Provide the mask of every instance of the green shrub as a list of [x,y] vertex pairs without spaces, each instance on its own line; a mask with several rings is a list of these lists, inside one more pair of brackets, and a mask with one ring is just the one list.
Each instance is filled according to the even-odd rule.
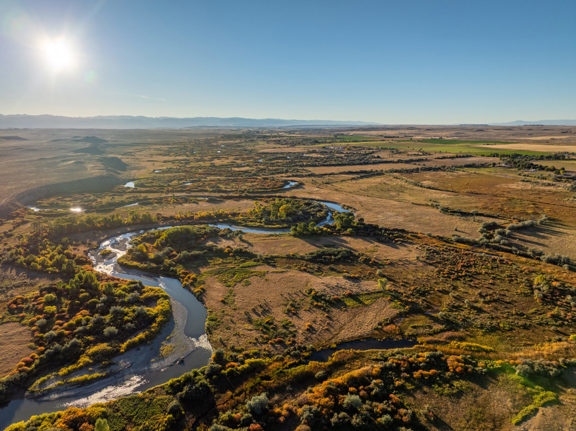
[[268,410],[269,400],[266,393],[261,394],[253,397],[247,402],[246,406],[248,410],[252,415],[257,416],[261,416],[265,414]]
[[118,334],[118,330],[117,328],[113,326],[108,326],[110,327],[106,327],[103,332],[104,337],[109,338],[113,338],[117,336]]
[[348,394],[345,398],[343,402],[343,405],[344,409],[351,411],[357,411],[361,408],[363,403],[361,398],[358,395],[354,394]]

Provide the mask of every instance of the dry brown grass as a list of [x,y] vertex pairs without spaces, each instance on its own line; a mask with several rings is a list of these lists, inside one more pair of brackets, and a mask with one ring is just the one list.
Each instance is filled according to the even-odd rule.
[[525,151],[548,152],[576,152],[576,145],[567,144],[563,145],[545,144],[523,143],[513,143],[509,144],[496,144],[492,145],[478,146],[481,148],[491,149],[491,148],[508,150]]
[[493,157],[468,157],[464,158],[442,159],[432,158],[428,161],[422,163],[423,165],[428,166],[435,166],[458,167],[473,164],[484,164],[499,163],[501,159]]
[[540,165],[553,167],[558,169],[563,168],[568,172],[572,172],[576,171],[576,160],[553,160],[549,161],[539,161],[533,162]]
[[373,138],[384,137],[382,138],[393,137],[404,139],[421,139],[440,138],[470,140],[483,140],[512,141],[526,139],[550,140],[557,139],[561,139],[576,144],[576,126],[497,126],[479,125],[477,126],[396,126],[381,128],[376,127],[366,128],[360,128],[348,131],[346,134],[364,136],[369,136]]
[[346,172],[355,172],[371,170],[381,170],[385,171],[397,169],[409,169],[418,167],[414,164],[402,163],[377,163],[379,164],[357,165],[326,166],[316,167],[311,167],[305,168],[313,173],[318,174],[324,174]]
[[509,218],[536,218],[544,214],[554,218],[570,226],[576,225],[576,218],[575,214],[576,202],[571,202],[572,193],[568,191],[564,184],[545,183],[525,181],[525,178],[513,173],[459,171],[457,172],[426,172],[402,175],[407,179],[419,182],[427,186],[450,191],[454,197],[448,200],[438,197],[439,202],[449,207],[470,210],[475,209]]
[[341,236],[333,236],[310,238],[299,238],[288,235],[276,235],[244,234],[242,239],[229,240],[221,238],[210,240],[206,244],[213,244],[223,248],[228,247],[247,249],[256,254],[267,255],[305,254],[326,247],[336,247],[347,248],[367,255],[380,261],[414,261],[420,252],[414,244],[403,244],[399,245],[391,243],[387,244],[380,243],[369,238]]
[[278,146],[280,147],[275,147],[260,149],[259,152],[264,153],[303,153],[308,151],[308,148],[304,147],[298,147]]
[[23,358],[34,351],[27,346],[32,342],[31,334],[29,330],[21,324],[13,322],[0,324],[0,377],[4,377],[13,370],[17,363]]
[[[179,157],[171,151],[174,145],[190,145],[194,139],[209,136],[213,137],[217,134],[225,136],[227,131],[177,130],[95,130],[33,129],[34,130],[3,131],[0,135],[17,135],[25,140],[0,140],[0,152],[2,156],[2,168],[0,172],[0,206],[10,204],[16,195],[36,187],[88,178],[101,175],[115,175],[125,179],[130,179],[150,175],[153,169],[166,169]],[[117,157],[127,164],[126,171],[118,171],[105,164],[103,157]],[[82,141],[87,137],[95,137],[106,140],[100,144],[100,152],[83,151],[90,147],[89,141]]]
[[[322,346],[347,340],[371,336],[380,322],[396,315],[398,311],[381,297],[369,305],[325,311],[312,306],[305,292],[309,288],[332,295],[343,295],[345,291],[359,292],[372,291],[377,288],[376,281],[353,281],[334,276],[322,277],[307,273],[293,270],[283,270],[265,266],[254,268],[267,271],[265,277],[253,277],[247,285],[238,285],[233,288],[234,304],[229,306],[221,301],[229,289],[213,277],[206,279],[205,306],[223,319],[211,338],[217,346],[221,338],[229,349],[232,345],[248,349],[260,346],[254,339],[262,334],[250,323],[244,312],[249,313],[253,319],[260,317],[273,317],[277,323],[289,317],[294,325],[297,343]],[[295,315],[286,314],[284,310],[289,299],[295,301],[301,306]]]
[[434,208],[427,206],[430,199],[438,200],[443,197],[449,198],[457,195],[449,193],[412,187],[393,179],[386,177],[373,177],[332,184],[323,184],[318,182],[314,184],[306,183],[303,187],[288,193],[290,195],[327,200],[350,206],[358,217],[362,217],[368,223],[373,223],[384,227],[405,229],[413,231],[448,236],[455,234],[477,238],[479,228],[485,219],[481,217],[471,218],[466,218],[445,214]]
[[467,383],[467,391],[451,398],[448,403],[446,397],[436,393],[431,389],[420,390],[413,393],[409,396],[410,403],[419,411],[425,404],[442,420],[435,423],[426,421],[427,429],[438,431],[448,429],[456,431],[491,431],[495,430],[504,431],[513,429],[510,419],[514,415],[521,404],[522,399],[517,390],[497,381],[493,381],[483,387],[474,383]]

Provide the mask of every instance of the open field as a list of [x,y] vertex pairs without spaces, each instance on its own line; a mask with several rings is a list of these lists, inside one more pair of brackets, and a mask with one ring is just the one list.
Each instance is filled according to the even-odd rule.
[[[51,130],[18,130],[14,132],[2,132],[8,139],[0,139],[0,148],[3,168],[0,174],[0,208],[15,209],[19,202],[27,205],[43,197],[66,194],[72,192],[104,191],[129,180],[135,175],[154,169],[161,169],[166,160],[172,162],[173,158],[164,154],[162,141],[167,137],[185,142],[191,136],[204,136],[201,131],[184,134],[158,131],[144,136],[139,132],[90,130],[73,131]],[[149,145],[147,156],[142,158],[137,155],[137,150],[140,145]],[[43,188],[39,193],[34,193],[37,187]],[[85,179],[89,181],[75,183]]]
[[[153,340],[172,316],[167,293],[97,273],[86,254],[106,238],[139,230],[126,254],[116,258],[122,266],[179,281],[207,310],[205,333],[214,353],[211,364],[149,391],[103,405],[46,417],[43,427],[88,431],[98,417],[106,417],[112,431],[132,428],[136,421],[164,429],[286,429],[349,429],[361,419],[375,428],[385,422],[393,429],[524,430],[571,428],[570,412],[576,407],[574,372],[576,361],[576,192],[576,127],[537,127],[441,126],[345,129],[89,131],[5,131],[20,138],[1,139],[1,218],[0,333],[5,353],[0,359],[2,375],[13,374],[0,385],[4,400],[24,389],[58,394],[56,387],[74,391],[77,383],[101,378],[118,356],[138,343]],[[247,406],[266,392],[266,411],[257,414]],[[246,232],[217,228],[213,225],[244,226]],[[112,245],[100,252],[103,259],[116,253]],[[362,343],[377,343],[365,351]]]
[[508,126],[471,125],[467,126],[416,126],[408,127],[396,126],[384,128],[379,127],[351,130],[345,133],[354,136],[369,136],[375,138],[382,137],[398,139],[408,138],[415,139],[436,139],[440,138],[479,141],[511,141],[525,139],[543,139],[547,140],[560,139],[573,142],[576,132],[576,127],[566,126],[522,126],[518,127]]
[[27,328],[17,323],[5,323],[0,325],[0,376],[4,377],[13,370],[21,359],[33,352],[33,350],[28,346],[32,340],[30,332]]
[[518,150],[523,151],[546,152],[569,152],[571,153],[576,152],[576,145],[567,144],[565,145],[545,144],[523,143],[517,143],[513,144],[492,144],[484,146],[483,148],[491,149]]
[[541,161],[537,163],[543,166],[545,166],[556,167],[560,169],[563,168],[568,172],[572,172],[576,171],[576,160],[570,160],[566,161]]
[[289,194],[312,198],[322,193],[322,197],[327,200],[333,200],[344,199],[348,206],[354,209],[357,214],[368,222],[387,226],[393,228],[397,228],[448,236],[458,233],[474,237],[482,223],[486,221],[483,217],[456,217],[452,215],[442,213],[436,209],[428,206],[429,200],[437,197],[451,195],[448,193],[411,187],[397,180],[384,177],[370,177],[372,178],[353,179],[324,185],[317,182]]

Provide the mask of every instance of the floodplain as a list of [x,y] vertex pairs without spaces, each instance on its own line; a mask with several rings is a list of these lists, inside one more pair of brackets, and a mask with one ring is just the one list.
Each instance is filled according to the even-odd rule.
[[[11,130],[0,133],[1,298],[0,303],[1,398],[0,425],[14,431],[38,429],[91,430],[104,418],[110,430],[235,429],[321,430],[326,429],[530,430],[575,429],[576,386],[576,127],[526,126],[396,127],[325,129]],[[169,363],[170,374],[154,373],[153,385],[140,384],[152,370],[135,365],[131,375],[121,365],[144,351],[155,361]],[[186,301],[198,301],[201,332],[186,330],[192,312]],[[104,396],[108,381],[126,379],[123,390]],[[186,359],[194,349],[207,351],[192,366]],[[75,393],[68,403],[53,404],[52,399]]]

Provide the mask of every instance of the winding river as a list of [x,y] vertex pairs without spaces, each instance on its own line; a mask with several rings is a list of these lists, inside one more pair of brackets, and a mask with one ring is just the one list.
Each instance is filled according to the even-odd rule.
[[[212,350],[205,333],[206,309],[177,279],[166,277],[158,277],[120,268],[117,262],[118,258],[125,253],[132,238],[144,232],[140,231],[119,235],[105,240],[91,256],[95,269],[122,279],[142,281],[146,285],[160,287],[170,295],[173,311],[173,318],[151,343],[137,347],[115,358],[114,363],[108,370],[109,375],[89,385],[72,387],[59,391],[50,391],[48,395],[36,398],[19,398],[13,400],[0,410],[0,430],[12,423],[28,419],[33,415],[61,410],[71,406],[84,407],[94,403],[108,401],[122,396],[140,392],[179,376],[187,371],[208,364]],[[99,251],[103,249],[110,249],[115,253],[108,259],[100,258]],[[168,342],[173,347],[167,357],[161,354]]]
[[[73,213],[83,213],[85,209],[79,206],[69,208],[43,208],[35,206],[27,206],[27,208],[33,212],[50,211],[69,211]],[[298,181],[289,180],[282,188],[284,190],[292,189],[300,184]],[[118,206],[117,208],[122,208],[131,207],[135,206],[140,205],[140,202],[133,202],[135,203],[126,204]],[[129,181],[122,186],[128,188],[135,188],[135,181]],[[203,199],[207,199],[214,198],[221,199],[223,196],[200,196],[197,198]],[[191,185],[194,183],[188,182],[181,185]],[[155,170],[152,172],[157,173],[161,172],[161,170]],[[252,232],[255,233],[261,233],[259,232]]]
[[[207,312],[205,308],[177,279],[147,274],[122,268],[118,265],[118,260],[128,249],[133,238],[145,232],[143,230],[119,235],[106,239],[90,256],[96,270],[122,279],[142,281],[145,285],[159,287],[170,295],[173,311],[173,319],[151,343],[137,347],[115,358],[112,366],[104,371],[108,371],[110,375],[88,385],[71,387],[56,391],[50,391],[47,395],[35,398],[18,397],[0,409],[0,430],[17,421],[27,420],[34,415],[61,410],[71,406],[83,407],[99,402],[103,402],[127,395],[140,392],[179,376],[189,370],[207,365],[213,353],[205,332]],[[215,227],[259,234],[281,234],[288,233],[290,229],[269,229],[255,228],[225,224],[214,224]],[[334,202],[316,201],[330,208],[327,218],[318,225],[327,225],[333,222],[333,211],[350,212]],[[101,257],[99,252],[104,249],[110,249],[114,253],[108,258]],[[167,356],[162,355],[167,343],[173,347]],[[169,227],[149,229],[151,230],[164,229]]]
[[[290,233],[290,229],[286,228],[269,229],[265,228],[249,227],[231,224],[221,223],[209,225],[221,229],[229,229],[235,231],[240,231],[245,233],[266,234],[281,234]],[[317,202],[324,205],[330,209],[326,218],[317,225],[323,226],[334,223],[333,214],[334,211],[341,212],[351,212],[340,205],[332,202],[314,200]]]

